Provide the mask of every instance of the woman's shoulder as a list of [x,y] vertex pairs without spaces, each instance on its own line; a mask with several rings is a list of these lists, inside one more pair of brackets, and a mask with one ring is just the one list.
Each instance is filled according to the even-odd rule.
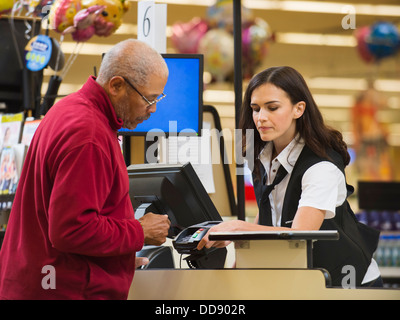
[[344,168],[345,168],[343,160],[341,156],[338,152],[331,148],[324,149],[326,154],[327,155],[323,156],[319,155],[310,148],[309,146],[305,145],[301,154],[300,155],[298,160],[299,166],[306,166],[305,170],[310,167],[320,162],[329,162],[336,166],[340,171],[344,172]]

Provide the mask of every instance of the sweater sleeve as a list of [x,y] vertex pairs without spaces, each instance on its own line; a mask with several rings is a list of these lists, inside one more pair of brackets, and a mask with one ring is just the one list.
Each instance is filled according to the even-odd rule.
[[110,256],[128,254],[138,251],[142,248],[144,240],[143,230],[139,222],[130,215],[133,211],[128,194],[121,195],[112,209],[104,210],[104,206],[110,194],[112,188],[117,186],[113,186],[115,175],[119,174],[113,166],[111,159],[96,145],[90,143],[73,149],[59,162],[55,175],[50,199],[48,215],[49,225],[49,237],[53,247],[61,251],[92,256]]

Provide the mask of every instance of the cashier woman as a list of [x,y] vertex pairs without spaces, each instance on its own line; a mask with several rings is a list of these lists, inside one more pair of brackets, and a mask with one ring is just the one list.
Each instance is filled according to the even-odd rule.
[[[284,66],[266,69],[252,78],[245,93],[241,115],[241,128],[244,136],[247,129],[254,129],[254,145],[246,145],[246,139],[242,139],[244,144],[242,150],[244,155],[254,147],[254,166],[252,175],[259,212],[253,224],[240,220],[227,221],[213,227],[199,244],[198,248],[227,246],[226,242],[213,242],[208,239],[209,232],[236,231],[279,231],[291,229],[300,230],[338,230],[340,237],[338,241],[316,241],[313,247],[313,264],[315,268],[323,268],[329,271],[333,286],[341,286],[342,280],[347,274],[341,272],[344,266],[349,265],[355,267],[356,286],[382,286],[382,282],[377,264],[372,257],[377,246],[379,232],[359,223],[346,200],[354,189],[346,183],[345,168],[351,160],[340,132],[327,127],[303,77],[293,68]],[[270,194],[268,185],[276,184]]]

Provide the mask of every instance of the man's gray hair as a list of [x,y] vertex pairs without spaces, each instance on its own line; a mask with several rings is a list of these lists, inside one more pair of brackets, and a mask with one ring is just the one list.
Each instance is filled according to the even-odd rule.
[[148,85],[149,76],[155,74],[161,77],[165,76],[168,77],[168,68],[162,56],[155,50],[145,43],[134,39],[128,39],[117,44],[113,47],[105,54],[101,64],[97,80],[98,83],[103,86],[114,76],[120,75],[126,77],[135,84],[143,87]]

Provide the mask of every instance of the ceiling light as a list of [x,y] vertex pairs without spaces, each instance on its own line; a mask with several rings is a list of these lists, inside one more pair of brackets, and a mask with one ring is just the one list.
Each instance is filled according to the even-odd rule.
[[367,89],[368,85],[367,80],[360,78],[342,78],[320,77],[316,77],[314,78],[306,79],[308,86],[313,89],[329,89],[346,90],[350,90],[361,91]]
[[[114,45],[109,45],[97,43],[86,43],[88,42],[81,44],[81,47],[79,51],[79,55],[100,55],[110,50]],[[62,52],[65,54],[71,54],[75,52],[76,48],[79,43],[74,42],[70,42],[64,41],[61,45]]]
[[[161,3],[181,5],[201,6],[207,6],[205,7],[211,6],[215,4],[215,0],[157,0],[157,3]],[[141,0],[129,0],[127,1],[134,2],[138,2]]]
[[379,79],[374,81],[374,88],[380,91],[399,92],[400,90],[400,80],[384,79]]
[[291,44],[310,45],[331,46],[335,46],[354,47],[358,44],[354,36],[336,35],[319,34],[303,33],[288,33],[276,32],[276,42],[279,43]]
[[[243,0],[242,2],[244,7],[251,9],[272,10],[318,13],[337,14],[344,14],[344,8],[350,4],[338,2],[302,1],[270,0],[271,1],[261,0]],[[352,4],[357,15],[388,16],[393,16],[397,17],[400,16],[400,6],[396,5],[382,5],[360,4]],[[182,5],[201,6],[209,7],[215,4],[215,0],[158,0],[157,2],[161,3]],[[128,0],[132,2],[138,2],[138,0]]]
[[234,103],[235,101],[235,95],[234,91],[222,90],[205,90],[203,96],[204,101],[210,102],[229,103]]
[[354,103],[354,96],[350,95],[340,95],[318,94],[314,94],[313,96],[316,102],[319,107],[334,107],[347,108],[351,107]]

